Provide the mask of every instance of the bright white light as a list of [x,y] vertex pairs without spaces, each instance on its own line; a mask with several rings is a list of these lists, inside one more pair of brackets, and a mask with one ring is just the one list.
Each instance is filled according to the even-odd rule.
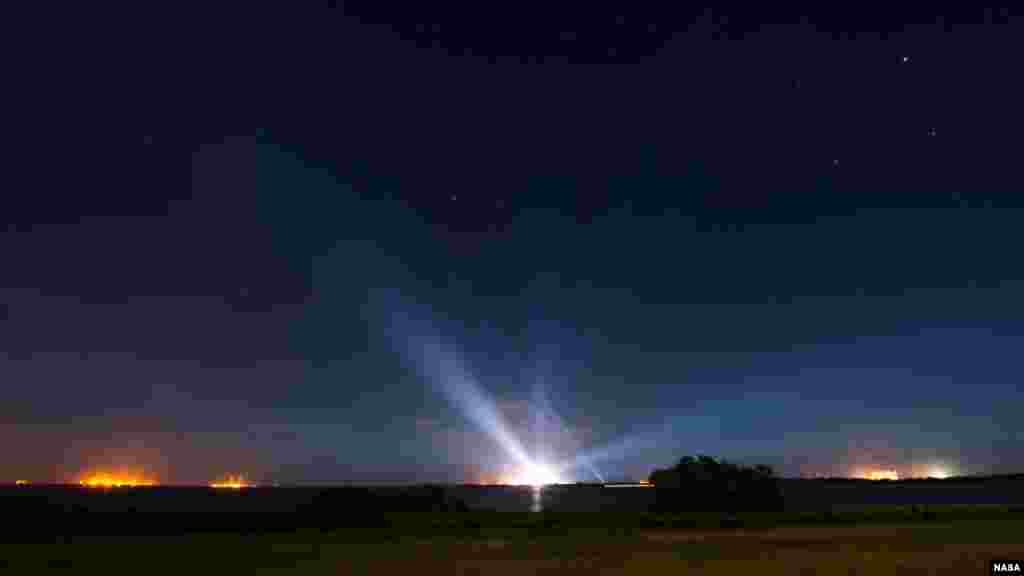
[[527,465],[530,460],[522,444],[502,417],[495,404],[461,361],[453,348],[442,343],[440,336],[425,328],[420,328],[408,318],[396,314],[393,319],[398,327],[397,331],[407,339],[409,357],[417,366],[421,373],[441,389],[453,406],[457,407],[474,424],[493,439],[513,460],[522,465]]
[[523,485],[537,487],[554,484],[564,483],[563,481],[555,471],[550,467],[543,464],[533,463],[528,463],[520,468],[514,475],[507,479],[506,483],[512,485]]
[[933,465],[928,472],[928,477],[938,479],[944,479],[949,478],[952,474],[949,468],[943,465]]

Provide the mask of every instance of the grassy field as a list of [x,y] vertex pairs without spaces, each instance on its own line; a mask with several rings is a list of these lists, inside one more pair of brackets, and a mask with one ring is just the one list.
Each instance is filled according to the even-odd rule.
[[714,528],[710,517],[582,514],[410,514],[390,516],[390,526],[269,534],[202,534],[154,538],[105,537],[35,544],[0,544],[0,572],[15,574],[58,572],[82,574],[252,574],[275,573],[310,574],[682,574],[903,574],[909,571],[926,574],[987,574],[987,561],[994,557],[1024,558],[1024,516],[1005,509],[950,507],[940,509],[889,508],[852,515],[824,515],[780,518],[743,518],[744,527]]

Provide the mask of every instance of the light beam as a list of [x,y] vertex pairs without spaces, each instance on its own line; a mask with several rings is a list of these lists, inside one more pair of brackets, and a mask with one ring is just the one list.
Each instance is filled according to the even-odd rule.
[[444,345],[440,336],[422,322],[416,323],[406,314],[399,314],[396,310],[392,315],[392,331],[395,338],[400,336],[405,340],[404,352],[423,376],[442,392],[449,402],[463,413],[472,423],[496,442],[502,450],[520,466],[527,466],[532,464],[527,452],[501,416],[494,403],[483,391],[452,349]]

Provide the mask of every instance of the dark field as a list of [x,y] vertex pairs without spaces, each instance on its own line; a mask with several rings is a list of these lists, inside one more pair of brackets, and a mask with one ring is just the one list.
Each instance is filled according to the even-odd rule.
[[[466,511],[468,503],[531,504],[531,491],[480,487],[427,488],[257,488],[235,492],[193,488],[157,488],[99,491],[65,487],[11,487],[0,490],[0,503],[6,523],[0,539],[0,572],[19,574],[55,571],[113,574],[250,573],[346,574],[351,573],[503,574],[566,573],[636,574],[703,573],[709,574],[780,573],[893,574],[909,570],[929,574],[984,574],[990,557],[1024,557],[1024,509],[1014,499],[1015,481],[870,484],[814,481],[787,485],[787,511],[728,515],[709,513],[662,514],[626,507],[651,499],[655,488],[562,487],[549,489],[544,513]],[[908,498],[903,506],[871,504],[882,495],[887,499]],[[977,505],[981,493],[1004,501],[1003,505]],[[964,502],[923,502],[929,498],[951,500],[962,494]],[[572,511],[587,501],[598,506],[590,511]],[[804,490],[804,499],[796,499],[794,485]]]
[[791,527],[739,530],[659,530],[618,531],[593,527],[572,531],[532,533],[507,529],[483,530],[475,536],[453,534],[442,530],[423,535],[392,530],[387,535],[346,530],[326,532],[306,531],[272,534],[195,534],[177,537],[80,539],[70,543],[0,544],[1,569],[12,574],[51,572],[98,574],[457,574],[836,574],[987,574],[987,561],[994,556],[1022,557],[1024,521],[1008,520],[958,521],[931,524]]

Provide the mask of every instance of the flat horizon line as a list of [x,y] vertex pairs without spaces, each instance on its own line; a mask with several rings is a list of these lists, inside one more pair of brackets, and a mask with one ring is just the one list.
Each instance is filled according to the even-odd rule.
[[[409,482],[391,481],[373,482],[369,481],[349,482],[342,481],[332,482],[299,482],[287,483],[275,482],[265,483],[255,482],[242,486],[212,486],[208,483],[161,483],[115,486],[88,486],[75,482],[42,482],[18,480],[16,481],[0,481],[0,487],[70,487],[93,490],[114,489],[181,488],[191,488],[223,491],[242,490],[258,488],[335,488],[358,487],[476,487],[533,488],[529,485],[470,482]],[[815,477],[797,476],[777,477],[781,481],[835,481],[865,483],[886,483],[890,484],[932,482],[951,482],[973,480],[1024,479],[1024,472],[996,474],[951,476],[946,478],[927,477],[890,479],[870,479],[841,476],[825,476]],[[591,482],[582,481],[547,484],[541,487],[579,486],[600,487],[649,487],[654,485],[640,481]]]

